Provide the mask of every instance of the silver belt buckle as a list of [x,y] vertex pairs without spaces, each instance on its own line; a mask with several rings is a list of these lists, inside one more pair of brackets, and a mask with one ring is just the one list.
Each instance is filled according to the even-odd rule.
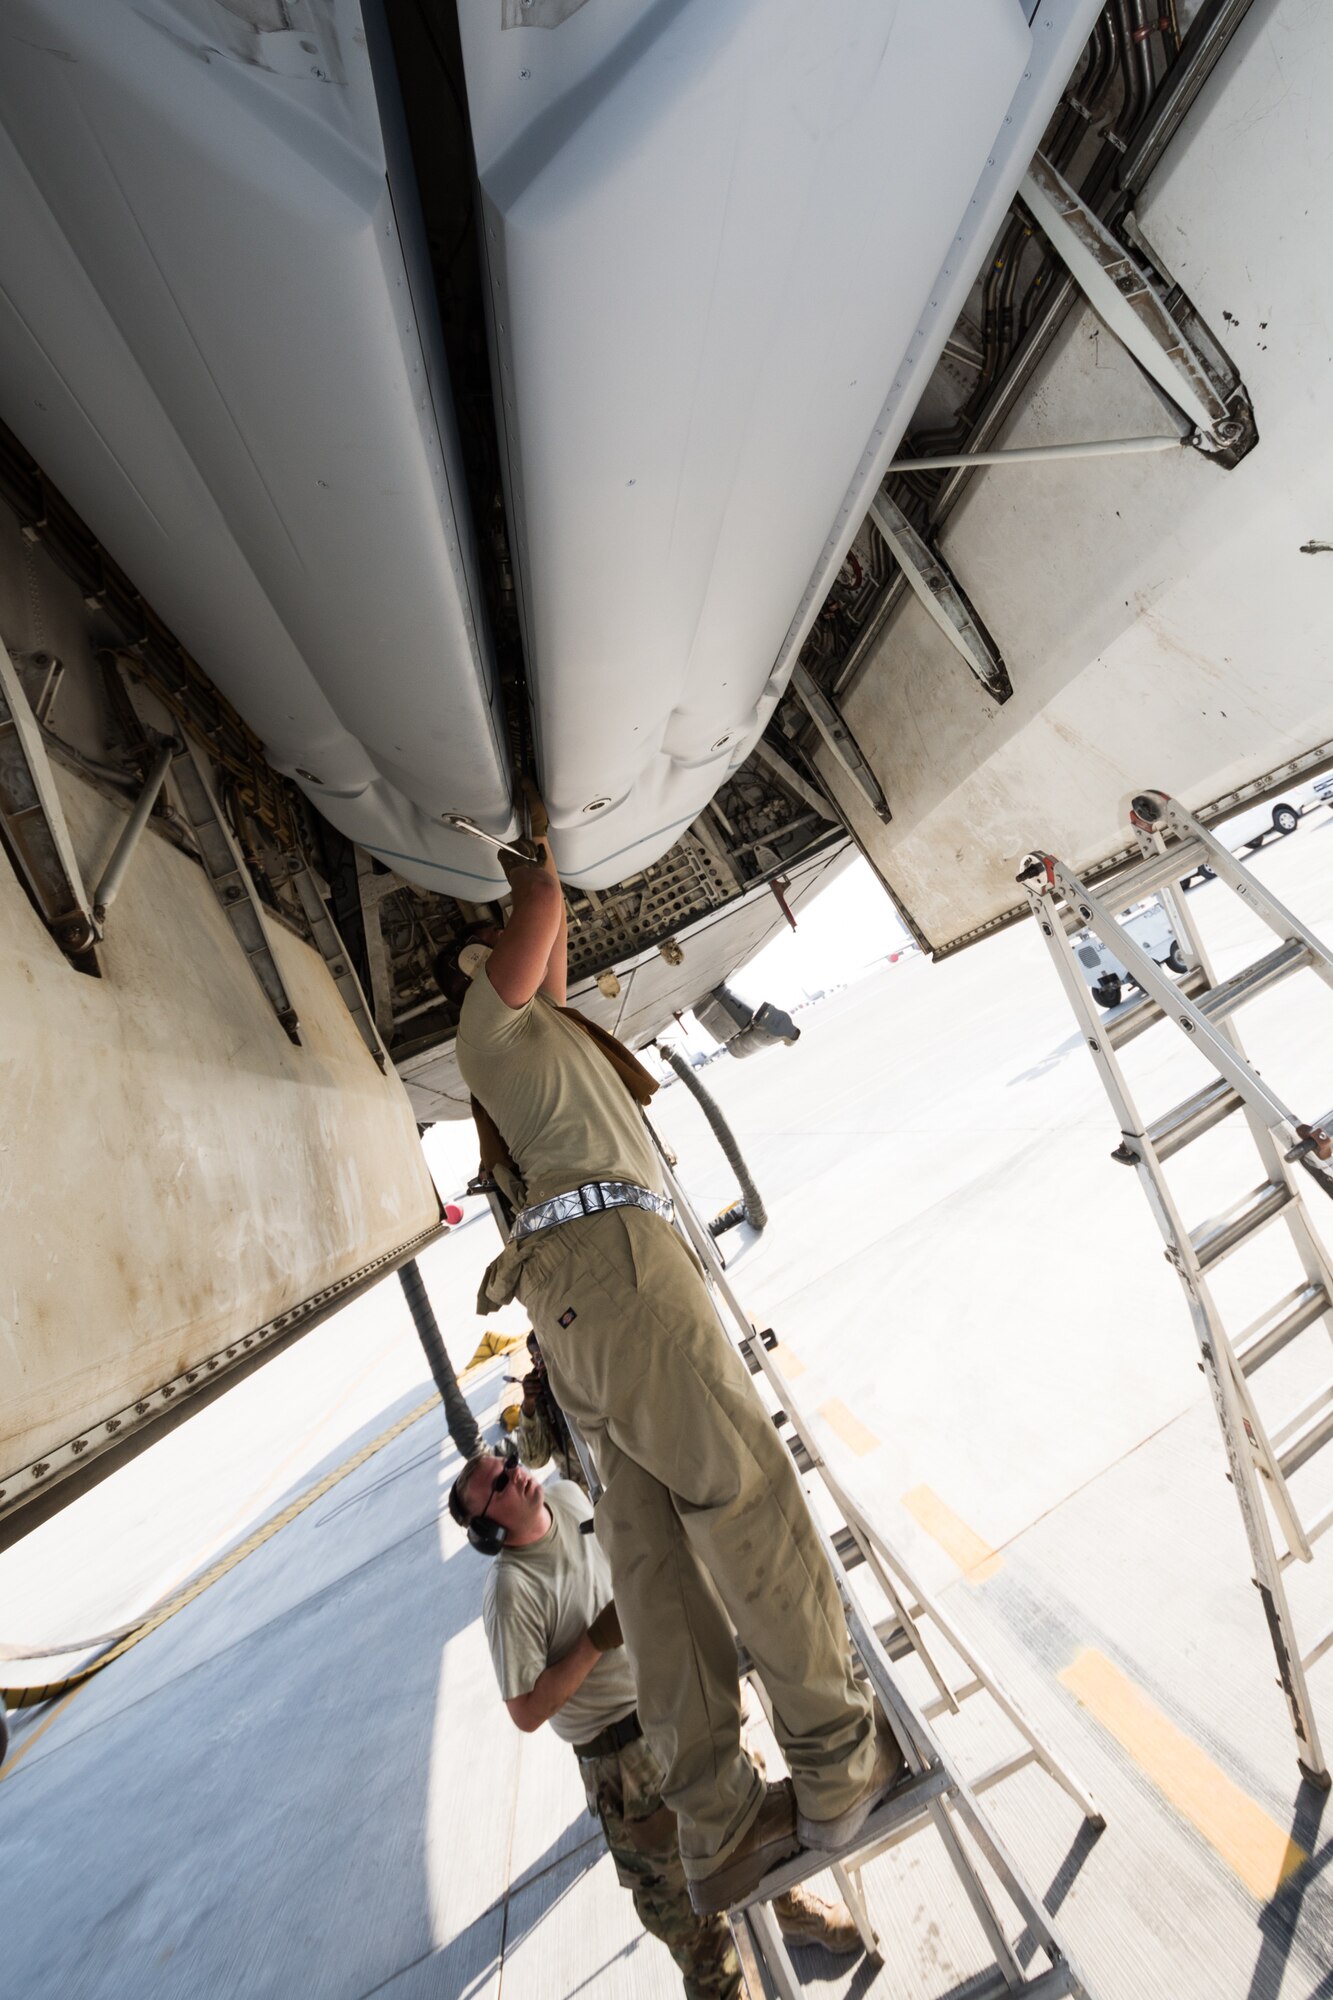
[[605,1183],[585,1183],[576,1190],[583,1214],[587,1215],[600,1212],[606,1208],[607,1204],[605,1197],[606,1191]]

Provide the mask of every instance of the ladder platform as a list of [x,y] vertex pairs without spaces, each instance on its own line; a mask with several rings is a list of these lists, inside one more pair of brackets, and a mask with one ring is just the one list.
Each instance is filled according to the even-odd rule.
[[1165,1161],[1203,1134],[1243,1107],[1244,1101],[1238,1090],[1223,1078],[1218,1077],[1164,1114],[1147,1127],[1145,1135],[1161,1160]]
[[1294,1192],[1287,1183],[1269,1181],[1250,1191],[1220,1217],[1212,1218],[1190,1233],[1189,1240],[1200,1268],[1206,1270],[1218,1263],[1272,1221],[1294,1202]]
[[1256,1319],[1238,1338],[1235,1345],[1236,1358],[1242,1375],[1248,1377],[1333,1306],[1324,1284],[1311,1281],[1298,1286]]
[[846,1849],[803,1848],[769,1872],[751,1892],[732,1907],[739,1911],[758,1903],[766,1903],[836,1863],[855,1867],[856,1857],[881,1844],[923,1815],[929,1801],[944,1796],[952,1789],[952,1779],[938,1763],[900,1784],[866,1821],[854,1841]]

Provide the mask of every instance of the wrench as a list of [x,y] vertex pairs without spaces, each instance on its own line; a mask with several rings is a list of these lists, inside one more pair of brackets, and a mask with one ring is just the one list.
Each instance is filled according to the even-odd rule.
[[446,813],[441,815],[442,821],[458,830],[479,840],[500,852],[507,852],[522,860],[532,861],[534,857],[508,842],[503,841],[491,835],[464,816]]

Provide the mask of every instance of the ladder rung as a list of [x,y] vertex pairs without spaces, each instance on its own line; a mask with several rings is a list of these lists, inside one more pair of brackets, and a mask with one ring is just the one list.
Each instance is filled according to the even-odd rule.
[[1248,1193],[1220,1217],[1207,1221],[1190,1234],[1190,1242],[1201,1269],[1208,1269],[1269,1223],[1294,1201],[1292,1189],[1284,1182],[1266,1182]]
[[844,1569],[851,1570],[864,1561],[864,1554],[850,1526],[843,1525],[831,1538],[833,1547]]
[[1297,1287],[1259,1317],[1239,1336],[1235,1345],[1235,1355],[1242,1374],[1248,1377],[1330,1308],[1330,1301],[1323,1284],[1308,1282]]
[[1312,1546],[1333,1526],[1333,1506],[1328,1506],[1312,1523],[1305,1527],[1305,1535],[1307,1543]]
[[1204,843],[1192,837],[1168,847],[1166,852],[1149,856],[1128,866],[1102,881],[1088,886],[1101,902],[1110,903],[1113,897],[1121,908],[1140,900],[1159,888],[1176,883],[1193,873],[1207,857]]
[[1162,1161],[1167,1159],[1240,1108],[1244,1101],[1238,1091],[1223,1078],[1218,1077],[1192,1096],[1171,1109],[1147,1128],[1146,1136]]
[[958,1706],[973,1695],[983,1690],[985,1683],[974,1677],[968,1681],[952,1689],[953,1701],[951,1702],[941,1695],[924,1705],[921,1712],[927,1720],[935,1720],[941,1715],[952,1712]]
[[1302,1658],[1301,1665],[1304,1670],[1310,1669],[1333,1645],[1333,1626],[1331,1626]]
[[1333,1378],[1330,1378],[1307,1404],[1288,1421],[1274,1437],[1274,1444],[1290,1440],[1285,1450],[1278,1454],[1278,1467],[1285,1480],[1312,1458],[1333,1435]]
[[896,1662],[914,1650],[912,1641],[902,1624],[896,1617],[891,1616],[875,1625],[875,1634],[892,1662]]
[[1270,989],[1292,973],[1312,964],[1314,954],[1300,939],[1288,939],[1265,956],[1201,996],[1197,1003],[1201,1012],[1214,1021],[1224,1019],[1238,1007]]
[[[1156,1000],[1144,992],[1120,1014],[1107,1017],[1103,1024],[1103,1032],[1106,1040],[1113,1049],[1118,1049],[1164,1017],[1162,1008]],[[1196,966],[1175,983],[1177,992],[1187,998],[1196,999],[1205,991],[1207,984],[1203,970]]]

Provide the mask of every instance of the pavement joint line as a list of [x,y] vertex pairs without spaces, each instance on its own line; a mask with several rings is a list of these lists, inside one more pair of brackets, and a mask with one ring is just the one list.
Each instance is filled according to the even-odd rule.
[[924,1530],[956,1562],[968,1584],[978,1585],[996,1574],[1003,1566],[1003,1557],[945,1503],[929,1486],[921,1484],[903,1495],[901,1503]]
[[[439,1408],[439,1395],[434,1393],[338,1466],[160,1607],[111,1648],[70,1676],[36,1686],[0,1689],[0,1697],[10,1709],[39,1706],[62,1695],[70,1695],[154,1632],[326,1494],[433,1409]],[[2,1781],[17,1764],[17,1757],[0,1770]]]
[[1152,1702],[1149,1696],[1106,1656],[1093,1649],[1083,1649],[1058,1677],[1088,1713],[1116,1740],[1177,1813],[1187,1820],[1260,1901],[1268,1902],[1309,1859],[1309,1854]]
[[[460,1936],[484,1923],[489,1918],[502,1917],[512,1897],[525,1893],[567,1863],[595,1845],[604,1849],[604,1836],[600,1828],[586,1835],[568,1850],[520,1877],[472,1918]],[[443,1945],[435,1945],[390,1973],[357,1996],[357,2000],[372,2000],[407,1972],[427,1963],[458,1940],[455,1936]],[[503,1941],[501,1950],[477,1977],[484,1978],[492,1971],[503,1976]],[[467,1992],[480,1991],[477,1986]],[[466,1993],[459,2000],[468,2000]]]

